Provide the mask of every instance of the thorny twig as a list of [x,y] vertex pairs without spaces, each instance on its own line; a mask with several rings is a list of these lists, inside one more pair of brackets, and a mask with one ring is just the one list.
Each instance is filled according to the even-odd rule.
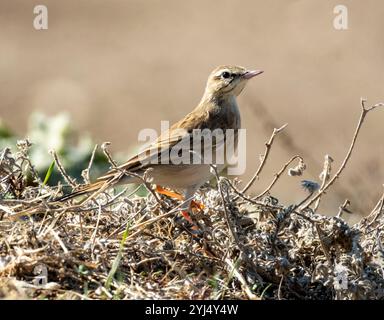
[[216,166],[212,165],[211,166],[211,170],[214,173],[217,183],[218,190],[221,196],[223,204],[223,207],[227,223],[228,229],[230,232],[231,237],[233,241],[237,244],[239,244],[240,243],[238,237],[237,238],[237,233],[232,224],[230,218],[229,213],[227,208],[224,194],[222,189],[220,176],[218,174]]
[[259,199],[269,192],[278,180],[282,174],[287,168],[291,163],[297,159],[304,160],[298,155],[296,155],[294,156],[286,162],[279,172],[277,172],[274,176],[274,178],[270,184],[265,190],[255,197],[252,199]]
[[108,146],[112,143],[108,142],[104,142],[101,146],[101,148],[103,152],[107,158],[112,167],[113,168],[117,168],[118,166],[116,162],[113,159],[109,151]]
[[[362,219],[363,221],[367,221],[370,220],[367,226],[365,227],[369,228],[374,224],[381,215],[383,213],[384,205],[384,191],[383,193],[379,200],[372,211],[371,212],[368,216]],[[383,186],[384,188],[384,185]]]
[[222,189],[220,176],[219,175],[216,166],[212,165],[211,166],[211,170],[214,173],[217,183],[218,190],[222,200],[223,204],[224,213],[226,218],[228,229],[230,231],[231,237],[234,242],[242,254],[242,256],[246,261],[249,264],[253,267],[256,276],[260,282],[261,283],[263,282],[261,277],[257,274],[256,268],[253,264],[248,257],[246,253],[246,250],[239,239],[236,231],[233,225],[232,224],[231,220],[226,204],[224,193]]
[[319,190],[318,194],[310,200],[301,208],[303,210],[308,207],[320,198],[335,181],[339,178],[341,173],[344,169],[351,155],[354,148],[357,137],[364,121],[367,114],[372,110],[378,107],[384,106],[384,103],[378,103],[372,106],[367,108],[365,105],[366,99],[361,98],[361,112],[360,116],[354,135],[349,149],[346,156],[343,161],[338,170],[332,178],[324,187],[322,190]]
[[[332,157],[331,157],[327,154],[325,157],[323,168],[323,170],[320,175],[320,178],[322,182],[319,191],[320,191],[324,188],[326,184],[329,180],[331,171],[331,165],[333,161]],[[313,211],[316,212],[320,204],[321,197],[319,197],[316,202],[314,206]]]
[[97,217],[96,224],[95,228],[90,240],[91,244],[91,254],[93,255],[95,247],[95,245],[96,237],[100,221],[100,219],[102,211],[101,205],[99,203],[99,208]]
[[315,222],[315,227],[320,243],[322,250],[330,266],[332,265],[331,254],[330,256],[329,250],[326,244],[324,243],[323,238],[322,232],[318,224],[316,223]]
[[[375,206],[370,213],[369,216],[373,215],[374,213],[378,211],[380,212],[382,210],[384,203],[384,191],[376,205]],[[384,188],[384,185],[383,186]]]
[[72,188],[76,188],[77,186],[77,185],[74,179],[71,178],[67,173],[60,161],[55,151],[56,150],[50,150],[49,152],[52,156],[53,157],[57,167],[65,180]]
[[350,203],[349,199],[346,199],[344,203],[339,207],[339,210],[337,216],[338,218],[342,218],[341,217],[344,212],[351,213],[348,209],[347,209],[350,204]]
[[229,268],[229,271],[234,273],[233,274],[239,281],[243,287],[244,290],[250,300],[259,300],[259,298],[253,293],[242,274],[239,271],[235,264],[228,258],[226,258],[225,261]]
[[284,278],[284,275],[282,275],[281,278],[278,289],[278,300],[281,300],[281,289]]
[[265,164],[271,149],[274,139],[288,124],[285,124],[279,128],[274,128],[273,132],[270,138],[265,144],[265,151],[259,166],[254,175],[244,188],[242,189],[242,193],[245,193],[252,185],[259,176]]
[[228,178],[224,177],[221,178],[226,181],[226,182],[235,193],[240,198],[255,205],[259,205],[269,209],[278,210],[282,209],[284,207],[281,205],[272,205],[261,201],[255,200],[247,196],[240,191],[236,189],[236,188]]
[[87,168],[83,170],[81,174],[84,180],[84,182],[88,184],[91,183],[90,180],[90,170],[92,166],[94,159],[96,151],[97,151],[98,145],[96,144],[92,152],[90,160]]

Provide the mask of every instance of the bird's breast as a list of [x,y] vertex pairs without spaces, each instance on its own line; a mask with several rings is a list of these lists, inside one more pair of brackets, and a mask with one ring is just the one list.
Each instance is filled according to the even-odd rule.
[[219,101],[213,113],[213,119],[212,123],[215,123],[215,128],[224,129],[241,129],[241,118],[240,113],[236,99],[233,95],[230,97]]

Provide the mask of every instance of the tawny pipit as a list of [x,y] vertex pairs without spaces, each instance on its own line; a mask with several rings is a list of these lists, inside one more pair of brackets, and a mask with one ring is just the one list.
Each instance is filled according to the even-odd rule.
[[[241,125],[240,114],[236,98],[243,90],[248,80],[263,72],[259,70],[250,71],[238,66],[219,66],[209,76],[204,94],[198,106],[191,112],[160,135],[158,139],[140,153],[130,159],[125,163],[117,168],[113,168],[105,175],[98,178],[96,182],[82,187],[77,191],[62,198],[64,200],[80,195],[103,190],[112,185],[118,184],[141,183],[139,179],[129,175],[129,172],[141,175],[149,168],[151,168],[149,174],[154,184],[184,191],[184,199],[189,200],[184,203],[182,210],[188,210],[193,196],[199,187],[212,177],[211,167],[209,163],[186,163],[176,164],[171,162],[162,164],[161,154],[170,154],[173,148],[182,141],[187,141],[190,147],[189,139],[194,129],[208,129],[212,131],[216,129],[227,130],[232,128],[235,135],[235,149],[237,145],[237,131]],[[225,168],[225,163],[217,166],[218,172]],[[218,146],[214,144],[210,147],[214,149]],[[225,144],[225,140],[220,143]]]

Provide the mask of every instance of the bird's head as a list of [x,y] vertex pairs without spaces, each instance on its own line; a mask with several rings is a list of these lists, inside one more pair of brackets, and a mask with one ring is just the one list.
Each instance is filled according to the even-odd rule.
[[248,70],[240,66],[219,66],[211,73],[208,79],[206,89],[206,94],[213,96],[220,96],[231,95],[238,96],[244,88],[248,80],[252,78],[257,75],[261,74],[264,71],[258,70]]

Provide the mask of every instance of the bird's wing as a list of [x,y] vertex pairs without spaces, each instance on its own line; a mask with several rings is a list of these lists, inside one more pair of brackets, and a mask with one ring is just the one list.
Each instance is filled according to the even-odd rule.
[[125,170],[133,172],[146,167],[150,164],[156,163],[160,163],[161,155],[164,154],[169,155],[171,148],[185,139],[188,140],[190,133],[189,128],[184,128],[180,120],[179,122],[173,125],[170,129],[163,132],[155,141],[142,151],[118,167],[112,169],[102,176],[96,180],[103,181],[107,180],[115,176]]
[[[211,119],[212,115],[197,108],[181,120],[174,124],[170,129],[165,131],[151,144],[141,152],[133,157],[123,164],[116,168],[112,169],[104,175],[97,179],[104,181],[112,178],[119,174],[124,170],[133,172],[150,167],[151,164],[162,163],[163,156],[169,157],[173,147],[177,145],[177,149],[185,149],[190,150],[192,133],[194,129],[215,129],[211,127],[219,124],[218,128],[226,128],[226,125],[221,126],[220,120],[218,124]],[[200,156],[201,157],[206,147],[214,149],[224,144],[224,139],[214,139],[209,145],[204,144],[202,152]],[[185,157],[192,157],[189,152]],[[183,157],[183,162],[186,158]]]

